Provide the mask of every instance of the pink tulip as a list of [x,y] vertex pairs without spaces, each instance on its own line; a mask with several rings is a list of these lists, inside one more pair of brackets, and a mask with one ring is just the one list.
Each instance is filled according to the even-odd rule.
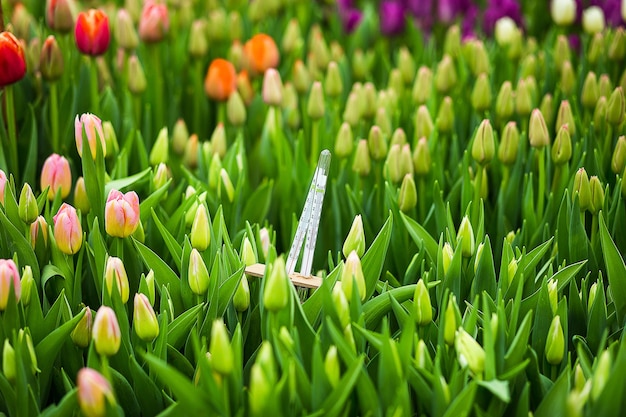
[[54,234],[58,248],[64,253],[68,255],[72,255],[78,252],[82,245],[83,234],[81,225],[77,215],[76,209],[67,203],[63,203],[54,217]]
[[60,189],[61,198],[64,199],[69,195],[71,187],[72,180],[70,168],[68,160],[64,157],[57,154],[53,154],[48,157],[44,163],[41,174],[41,188],[43,191],[47,187],[49,187],[47,196],[50,201],[54,200],[56,194]]
[[15,262],[11,259],[0,259],[0,311],[4,311],[6,309],[8,302],[11,285],[12,283],[16,301],[19,301],[21,294],[21,283],[19,273]]
[[30,237],[29,235],[31,245],[34,249],[37,242],[38,237],[41,235],[43,239],[44,245],[48,246],[47,245],[48,239],[48,225],[44,217],[40,215],[35,221],[30,224]]
[[75,137],[78,153],[82,158],[83,142],[83,130],[85,132],[90,149],[91,154],[94,160],[96,157],[96,148],[98,141],[102,149],[103,156],[106,156],[106,145],[101,119],[91,113],[85,113],[80,116],[80,119],[77,114],[75,121]]
[[98,417],[106,415],[106,402],[112,405],[116,403],[111,385],[107,379],[101,374],[95,370],[90,368],[83,368],[77,373],[78,402],[81,410],[84,415],[88,417]]
[[94,342],[96,351],[101,355],[110,356],[115,355],[119,350],[121,343],[121,333],[115,312],[110,307],[102,306],[97,311],[94,321],[92,333],[92,338]]
[[0,170],[0,204],[4,205],[5,197],[5,190],[7,181],[7,177],[4,171]]
[[120,295],[122,303],[127,303],[129,296],[129,284],[126,270],[121,258],[111,256],[107,259],[105,271],[105,282],[109,295],[111,295],[113,290],[113,282],[116,281],[117,289]]
[[133,191],[124,194],[117,190],[110,190],[105,207],[105,230],[111,236],[124,238],[129,236],[134,233],[138,226],[140,218],[139,200],[137,194]]
[[139,24],[139,36],[144,42],[151,43],[162,41],[169,31],[169,20],[167,8],[165,4],[156,4],[153,0],[148,0],[145,4],[142,12]]

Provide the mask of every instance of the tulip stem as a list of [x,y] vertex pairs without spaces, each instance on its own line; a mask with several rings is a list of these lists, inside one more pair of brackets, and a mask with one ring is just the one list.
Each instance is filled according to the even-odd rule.
[[592,215],[591,237],[591,242],[592,250],[595,250],[596,245],[597,241],[597,234],[599,227],[599,223],[598,219],[599,215],[597,213]]
[[18,154],[15,119],[14,100],[13,85],[6,85],[5,90],[6,110],[9,145],[10,164],[13,165],[11,170],[17,181],[19,170]]
[[424,223],[426,219],[426,185],[424,176],[420,176],[418,182],[418,190],[419,212],[419,220]]
[[538,179],[538,194],[537,209],[539,218],[543,220],[544,208],[545,191],[546,181],[545,156],[545,148],[543,147],[538,150],[538,170],[539,174]]
[[97,65],[95,58],[90,60],[91,72],[90,82],[91,96],[91,109],[92,113],[100,117],[99,100],[98,70]]
[[58,111],[58,90],[56,82],[50,82],[50,99],[49,103],[50,109],[50,124],[51,134],[52,150],[56,153],[60,153],[59,139],[59,135],[58,130],[59,130]]

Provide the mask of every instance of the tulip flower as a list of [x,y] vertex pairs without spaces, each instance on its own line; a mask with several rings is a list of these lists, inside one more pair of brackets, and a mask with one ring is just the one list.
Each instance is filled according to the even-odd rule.
[[405,23],[405,11],[403,2],[396,0],[384,0],[380,2],[379,11],[380,19],[380,29],[382,34],[388,36],[400,34],[404,31]]
[[19,301],[21,294],[21,283],[18,269],[15,263],[12,259],[0,259],[0,311],[4,311],[7,306],[9,298],[9,293],[12,285],[16,301]]
[[469,369],[475,374],[480,374],[484,371],[485,359],[485,352],[482,346],[469,334],[460,326],[455,335],[455,347],[459,363],[463,366],[469,366]]
[[219,101],[226,101],[232,93],[237,89],[237,75],[233,64],[224,59],[218,58],[212,61],[207,72],[204,83],[205,92],[209,98]]
[[46,24],[52,29],[62,33],[67,33],[71,31],[74,26],[74,22],[72,14],[73,0],[48,0],[46,6]]
[[121,297],[121,301],[125,304],[128,300],[129,296],[129,284],[127,274],[121,258],[111,256],[107,259],[105,271],[105,282],[109,295],[111,295],[113,290],[113,282],[115,281],[117,285],[117,289]]
[[197,207],[191,229],[190,236],[190,240],[192,247],[200,251],[203,251],[207,249],[210,243],[211,234],[209,218],[207,208],[202,204]]
[[15,384],[16,374],[16,364],[15,351],[13,347],[10,343],[8,337],[4,342],[2,356],[2,367],[3,373],[5,377],[11,384]]
[[5,198],[5,191],[6,187],[7,179],[6,173],[2,170],[0,170],[0,204],[4,206]]
[[201,296],[205,295],[208,289],[210,277],[205,263],[197,249],[193,248],[190,254],[188,270],[188,282],[191,289],[195,294]]
[[263,74],[268,68],[277,68],[280,58],[280,54],[276,44],[272,37],[263,33],[259,33],[254,36],[244,44],[244,62],[249,71],[255,74]]
[[605,18],[603,10],[598,6],[591,6],[583,11],[582,21],[585,32],[591,34],[600,33],[604,30],[605,26]]
[[414,303],[414,310],[416,323],[421,326],[425,326],[431,323],[433,315],[431,302],[428,290],[423,280],[419,279],[416,286],[413,299]]
[[87,11],[79,13],[75,27],[75,38],[76,44],[80,52],[86,55],[95,56],[103,55],[108,49],[110,41],[110,29],[108,16],[102,10],[96,9],[91,9]]
[[81,225],[75,208],[66,203],[63,203],[56,214],[53,218],[54,222],[54,234],[58,248],[62,252],[68,255],[72,255],[78,252],[82,245],[83,234]]
[[287,275],[285,263],[282,257],[278,257],[273,263],[266,280],[263,295],[263,304],[266,310],[272,312],[276,312],[286,307],[289,299],[289,286],[290,284]]
[[129,236],[134,233],[138,226],[140,213],[138,196],[133,190],[124,194],[117,190],[111,190],[108,195],[105,210],[105,230],[111,236],[124,238]]
[[44,243],[47,247],[48,235],[48,224],[43,216],[38,216],[36,220],[30,224],[30,228],[29,241],[34,249],[38,239],[41,234]]
[[78,403],[82,413],[87,417],[101,417],[106,415],[106,403],[113,405],[116,403],[111,385],[105,377],[97,371],[90,368],[83,368],[77,373]]
[[352,300],[353,287],[356,285],[356,289],[358,292],[358,298],[362,301],[364,301],[366,296],[366,284],[362,268],[361,260],[354,249],[347,257],[341,276],[342,288],[348,301]]
[[92,335],[93,315],[91,309],[88,307],[84,307],[85,313],[81,319],[76,325],[76,326],[70,334],[71,338],[75,345],[81,348],[85,348],[88,347],[91,341]]
[[114,311],[109,307],[105,306],[101,306],[97,312],[94,320],[92,337],[94,342],[96,351],[101,355],[110,356],[115,355],[119,350],[121,343],[121,334],[117,318]]
[[19,216],[24,223],[29,224],[33,222],[37,218],[39,214],[39,210],[37,202],[31,187],[28,183],[25,183],[22,189],[20,194],[18,206],[18,210]]
[[139,41],[131,15],[126,9],[119,9],[116,16],[116,23],[114,27],[114,33],[116,40],[120,47],[128,51],[131,51],[137,48]]
[[213,370],[223,376],[226,376],[233,372],[234,364],[234,355],[231,346],[227,329],[222,319],[218,319],[213,322],[211,330],[211,339],[209,349],[211,354]]
[[142,41],[149,43],[154,43],[163,40],[169,30],[169,20],[167,6],[164,4],[158,4],[151,0],[149,0],[144,5],[139,23],[139,35]]
[[102,149],[103,156],[106,156],[106,145],[103,127],[100,118],[90,113],[84,113],[80,117],[77,115],[75,119],[75,137],[78,153],[82,158],[83,144],[83,132],[85,133],[90,149],[91,154],[94,159],[96,158],[97,144],[98,142]]
[[562,327],[560,323],[560,316],[556,315],[551,322],[547,337],[545,348],[545,355],[548,362],[552,365],[556,365],[560,364],[564,356],[564,335]]
[[72,181],[70,168],[68,160],[64,157],[57,154],[52,154],[44,163],[41,174],[41,178],[40,182],[42,191],[49,187],[47,196],[50,201],[54,200],[58,190],[63,200],[69,195]]
[[575,0],[552,0],[550,6],[550,11],[552,19],[557,25],[562,26],[567,26],[573,23],[576,17],[576,10],[577,6]]
[[133,327],[138,337],[144,341],[150,342],[156,338],[159,334],[159,326],[157,317],[151,304],[147,296],[140,293],[136,293],[134,299],[133,322]]
[[346,258],[348,257],[352,251],[356,251],[357,256],[360,258],[364,255],[365,251],[366,244],[362,219],[362,217],[359,213],[354,219],[350,230],[345,240],[343,245],[342,252]]
[[0,72],[0,88],[14,83],[22,79],[26,73],[26,61],[24,49],[15,36],[9,32],[5,31],[0,33],[0,68],[2,69]]

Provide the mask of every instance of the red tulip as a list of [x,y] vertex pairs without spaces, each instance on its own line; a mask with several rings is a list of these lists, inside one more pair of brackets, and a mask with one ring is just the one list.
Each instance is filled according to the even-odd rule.
[[108,48],[110,41],[110,29],[108,17],[102,10],[96,9],[91,9],[86,12],[81,12],[78,16],[75,28],[75,33],[76,45],[81,53],[92,56],[98,56],[104,54]]
[[12,33],[4,31],[5,32],[0,32],[0,88],[18,81],[23,78],[26,72],[26,65],[24,49]]

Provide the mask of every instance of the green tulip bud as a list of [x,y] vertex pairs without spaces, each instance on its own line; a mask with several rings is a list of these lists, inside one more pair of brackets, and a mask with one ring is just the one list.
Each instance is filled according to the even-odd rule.
[[608,106],[606,97],[600,97],[597,102],[594,110],[593,119],[594,127],[601,130],[605,128],[607,121],[607,116]]
[[476,112],[483,112],[487,110],[491,107],[492,93],[490,83],[486,73],[481,73],[478,77],[476,81],[472,92],[471,99],[472,106]]
[[95,317],[92,332],[92,336],[95,348],[99,355],[112,356],[118,352],[121,344],[121,333],[116,315],[112,308],[105,306],[101,306],[98,310]]
[[193,248],[190,254],[188,270],[188,283],[193,293],[200,296],[205,296],[209,287],[209,282],[210,278],[208,270],[205,263],[197,249]]
[[167,163],[169,156],[169,149],[168,151],[169,144],[168,131],[166,126],[160,130],[156,140],[151,150],[149,158],[150,163],[153,167],[161,163]]
[[558,282],[552,279],[549,279],[547,284],[548,290],[549,301],[551,309],[553,314],[556,314],[558,306]]
[[130,92],[134,95],[140,95],[146,90],[147,86],[147,82],[145,74],[143,67],[141,63],[136,55],[130,55],[128,62],[127,76],[128,82],[128,88]]
[[207,207],[202,204],[199,204],[196,209],[194,219],[191,227],[190,240],[192,247],[199,251],[203,251],[207,249],[210,243],[211,237],[211,231]]
[[574,369],[574,390],[581,391],[583,390],[586,383],[586,378],[583,371],[581,366],[580,363],[577,363]]
[[295,87],[299,94],[305,94],[309,89],[311,85],[311,76],[307,68],[301,60],[297,60],[294,62],[292,78]]
[[527,54],[522,60],[520,66],[520,77],[525,78],[530,75],[535,76],[537,73],[537,69],[538,65],[536,56],[533,54]]
[[610,77],[606,74],[601,74],[599,79],[598,84],[599,97],[604,97],[609,98],[613,90],[612,82],[611,81]]
[[31,294],[34,287],[36,292],[36,284],[34,280],[32,269],[30,265],[26,265],[23,269],[20,282],[21,282],[21,293],[20,300],[24,306],[28,306],[30,304]]
[[615,89],[610,96],[607,106],[607,111],[606,116],[607,122],[616,128],[623,122],[625,113],[625,109],[626,103],[623,90],[621,86]]
[[482,255],[484,248],[484,243],[481,242],[478,246],[476,250],[476,254],[474,262],[474,272],[476,273],[477,270],[480,263],[481,257],[482,259]]
[[388,89],[395,92],[397,96],[402,96],[405,90],[404,85],[404,81],[401,73],[399,69],[394,68],[390,71],[389,76],[388,85]]
[[211,333],[211,337],[209,351],[211,353],[212,365],[213,370],[222,376],[226,376],[232,373],[234,366],[234,357],[229,338],[228,332],[222,319],[218,319],[213,322]]
[[591,190],[589,178],[585,169],[582,167],[577,171],[575,175],[574,181],[573,198],[578,194],[580,210],[582,211],[586,210],[590,210],[592,205],[591,196]]
[[618,138],[612,157],[611,163],[611,167],[612,171],[616,174],[621,174],[624,170],[625,165],[626,167],[626,137],[623,135]]
[[418,141],[413,154],[413,162],[416,176],[425,176],[429,174],[432,167],[431,155],[428,146],[428,142],[426,137],[421,137]]
[[362,114],[361,112],[362,108],[362,104],[360,101],[360,95],[354,91],[349,94],[343,114],[343,121],[353,127],[357,127],[361,119]]
[[32,190],[29,184],[25,183],[20,193],[18,210],[19,216],[22,221],[28,225],[32,223],[38,218],[39,214],[39,210],[36,199]]
[[[148,298],[151,305],[154,305],[155,301],[155,278],[153,269],[150,269],[146,275],[142,279],[145,283],[145,294]],[[141,283],[140,286],[141,288]]]
[[498,158],[503,164],[509,166],[514,164],[517,158],[519,143],[519,131],[515,122],[511,121],[506,124],[503,131],[501,141],[498,148]]
[[443,246],[442,253],[442,264],[444,276],[446,275],[451,263],[454,256],[454,252],[450,244],[451,243],[446,242]]
[[88,347],[92,337],[92,331],[93,317],[91,309],[88,307],[84,307],[85,314],[83,316],[76,325],[76,326],[72,331],[70,335],[72,340],[74,344],[80,348],[84,348]]
[[263,100],[267,105],[272,106],[281,107],[283,103],[283,84],[279,72],[274,68],[269,68],[264,72],[262,91]]
[[352,130],[350,126],[346,121],[340,127],[336,137],[334,151],[335,155],[342,159],[347,157],[347,156],[351,155],[353,148],[353,135]]
[[452,98],[445,96],[442,101],[437,114],[436,123],[437,128],[440,133],[449,133],[453,131],[455,118],[454,109]]
[[589,290],[588,300],[587,305],[587,311],[589,314],[591,310],[594,302],[596,298],[598,285],[597,286],[597,282],[594,282],[591,286]]
[[352,167],[353,171],[362,177],[368,176],[370,172],[371,168],[371,161],[368,146],[368,142],[366,139],[362,139],[358,142]]
[[384,136],[379,126],[373,125],[369,131],[368,140],[368,147],[370,154],[371,158],[375,160],[380,160],[384,159],[388,151],[388,147],[386,139]]
[[589,182],[591,193],[591,203],[590,212],[595,215],[603,208],[605,196],[604,189],[597,176],[592,176]]
[[227,171],[223,167],[220,171],[220,181],[218,189],[218,197],[222,198],[222,194],[225,193],[225,197],[227,197],[228,201],[232,203],[234,199],[235,190],[229,175]]
[[395,184],[399,182],[402,178],[403,174],[400,170],[400,157],[401,149],[400,145],[396,144],[391,146],[389,150],[385,164],[385,176],[390,182]]
[[385,107],[379,107],[376,112],[375,121],[375,125],[379,126],[382,132],[385,137],[389,137],[392,133],[391,131],[392,127],[390,118]]
[[520,79],[518,82],[515,97],[515,106],[516,112],[520,117],[524,117],[528,115],[531,111],[533,106],[533,100],[531,91],[529,86],[525,79]]
[[455,67],[452,58],[448,55],[444,55],[442,59],[439,63],[436,70],[435,75],[435,86],[438,92],[442,94],[447,94],[453,89],[457,82],[457,76]]
[[468,366],[472,373],[479,375],[484,371],[485,359],[485,352],[481,345],[461,327],[459,327],[455,334],[455,347],[457,354],[457,358],[462,367]]
[[[623,27],[619,26],[615,31],[608,50],[608,56],[611,61],[621,62],[626,55],[626,32]],[[622,5],[622,10],[626,10],[626,6]]]
[[344,328],[351,322],[350,313],[349,302],[345,295],[345,290],[344,292],[342,281],[337,281],[333,287],[332,296],[332,300],[342,328]]
[[604,37],[602,33],[595,33],[591,38],[586,56],[588,62],[592,64],[596,64],[605,54],[605,41]]
[[324,370],[330,384],[334,389],[338,386],[340,379],[340,365],[338,357],[338,352],[336,346],[332,345],[328,350],[324,362]]
[[313,83],[309,96],[307,107],[307,113],[310,118],[314,120],[319,120],[324,116],[325,112],[324,93],[323,94],[322,84],[317,81]]
[[179,118],[175,124],[173,129],[172,138],[172,147],[174,151],[177,155],[183,155],[185,148],[187,142],[189,138],[189,133],[184,119]]
[[560,321],[560,316],[556,315],[551,322],[545,346],[545,352],[546,360],[552,365],[556,365],[560,364],[564,356],[564,336]]
[[400,48],[398,55],[398,67],[402,76],[402,78],[405,84],[410,84],[415,77],[416,70],[415,67],[415,61],[409,50],[406,46]]
[[360,299],[364,302],[366,295],[366,285],[361,263],[360,259],[356,251],[353,249],[347,257],[341,276],[342,288],[347,300],[351,302],[352,298],[353,287],[355,284]]
[[568,129],[568,133],[573,136],[576,132],[576,125],[572,110],[568,100],[563,100],[560,105],[558,111],[556,119],[555,130],[558,132],[563,125],[567,124]]
[[376,88],[373,83],[367,81],[361,90],[361,112],[363,116],[369,119],[373,117],[377,109],[377,95]]
[[423,280],[419,279],[416,286],[413,299],[414,303],[414,307],[415,317],[416,323],[421,326],[425,326],[431,323],[433,315],[432,311],[432,307],[428,290]]
[[233,126],[239,127],[244,125],[246,121],[247,117],[247,113],[245,105],[239,91],[235,90],[229,97],[227,101],[226,108],[226,114],[229,121]]
[[483,42],[479,40],[474,40],[465,44],[468,48],[467,50],[470,55],[468,61],[468,63],[473,74],[476,77],[483,73],[490,73],[490,62]]
[[561,69],[564,63],[571,60],[571,51],[567,37],[564,35],[559,35],[556,40],[556,42],[553,54],[555,63],[557,70]]
[[444,54],[448,55],[454,58],[458,57],[461,51],[461,31],[459,26],[455,24],[450,26],[446,32],[444,39]]
[[264,308],[271,312],[276,312],[286,307],[289,299],[289,288],[288,290],[289,281],[286,270],[285,263],[282,257],[278,257],[272,265],[266,280],[263,296]]
[[592,378],[591,393],[592,400],[596,401],[600,396],[609,378],[611,371],[611,362],[612,362],[609,350],[608,349],[603,351],[600,355],[595,368],[595,371]]
[[248,280],[246,276],[247,275],[243,275],[233,297],[233,304],[235,308],[238,312],[242,312],[248,309],[250,304],[250,293]]
[[141,293],[136,293],[134,299],[133,322],[133,327],[138,337],[145,342],[152,342],[159,334],[159,323],[153,308],[147,296]]
[[428,351],[428,349],[423,339],[421,339],[416,343],[415,356],[415,360],[417,368],[422,369],[429,369],[432,364],[432,360]]
[[495,143],[493,129],[490,123],[489,119],[484,119],[479,126],[474,137],[471,153],[472,153],[472,157],[476,162],[482,166],[489,164],[493,158],[495,153]]
[[15,350],[11,345],[7,337],[4,342],[2,359],[2,364],[3,372],[5,377],[9,382],[13,384],[15,382],[17,373],[16,372],[16,365]]
[[475,243],[473,231],[471,224],[469,220],[468,216],[464,216],[459,227],[457,235],[458,238],[462,238],[462,256],[468,258],[472,256],[474,252],[475,248]]
[[209,43],[206,35],[207,33],[207,21],[200,19],[193,21],[190,27],[188,49],[189,55],[195,59],[201,59],[207,55],[209,48]]
[[509,262],[509,263],[507,267],[507,288],[511,283],[517,271],[518,267],[518,263],[516,259],[512,258]]
[[496,99],[496,103],[495,110],[497,117],[501,120],[508,120],[513,115],[514,111],[514,103],[513,96],[512,85],[510,81],[505,81],[501,86]]
[[433,122],[427,107],[424,105],[420,105],[416,113],[415,122],[415,138],[423,138],[421,137],[429,138],[434,128]]
[[398,144],[402,146],[406,144],[407,143],[407,139],[405,131],[401,128],[399,127],[394,130],[391,140],[391,145],[396,144]]
[[426,103],[429,99],[431,95],[433,80],[433,74],[431,69],[425,66],[421,66],[418,71],[415,80],[412,91],[412,97],[415,104],[422,105]]
[[417,203],[417,192],[415,183],[412,174],[406,174],[403,179],[400,190],[398,198],[398,203],[399,209],[403,212],[408,212],[416,207]]
[[560,88],[566,97],[567,96],[574,92],[574,88],[576,87],[577,83],[576,76],[574,70],[570,61],[566,61],[562,67],[560,78]]
[[545,120],[542,113],[539,109],[534,109],[532,112],[529,124],[529,131],[528,135],[531,146],[537,148],[541,148],[550,144],[550,139],[549,134]]
[[366,243],[364,234],[364,230],[361,215],[356,215],[354,219],[350,230],[344,242],[343,247],[343,253],[346,258],[349,256],[352,251],[355,251],[358,257],[360,258],[364,255],[365,251]]
[[445,324],[444,327],[444,339],[445,343],[449,346],[453,346],[455,339],[455,333],[457,328],[456,315],[455,309],[456,303],[456,297],[451,293],[444,315]]
[[298,51],[303,47],[304,41],[298,19],[292,18],[288,23],[282,38],[281,47],[282,51],[286,54],[289,55]]
[[594,72],[590,71],[587,75],[583,84],[581,95],[581,102],[584,108],[589,110],[594,109],[598,100],[599,96],[599,90],[596,76]]
[[561,165],[567,163],[571,159],[572,153],[572,147],[571,138],[569,132],[569,124],[563,124],[558,130],[556,138],[552,147],[551,155],[553,160],[556,165]]

